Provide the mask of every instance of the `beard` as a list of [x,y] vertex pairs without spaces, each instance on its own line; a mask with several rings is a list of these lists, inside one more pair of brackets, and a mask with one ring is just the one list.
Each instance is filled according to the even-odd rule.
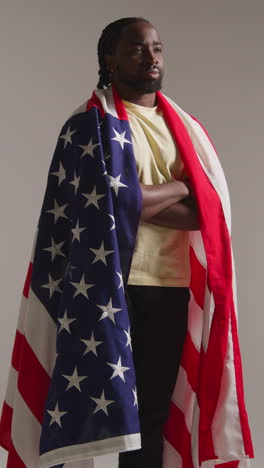
[[160,74],[157,78],[135,77],[133,78],[125,73],[122,73],[119,68],[118,73],[118,78],[119,82],[127,86],[137,92],[140,92],[146,94],[150,94],[161,90],[162,86],[163,72],[160,72]]

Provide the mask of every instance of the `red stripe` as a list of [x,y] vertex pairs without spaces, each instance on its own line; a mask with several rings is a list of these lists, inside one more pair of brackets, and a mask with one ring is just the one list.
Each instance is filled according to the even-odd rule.
[[13,410],[5,401],[3,404],[1,419],[0,422],[0,445],[7,450],[9,450],[11,446],[12,442],[11,437],[11,428],[12,422]]
[[206,283],[206,270],[198,260],[196,256],[193,248],[191,246],[190,251],[191,276],[190,288],[194,296],[196,302],[202,310],[204,306],[205,287]]
[[169,443],[178,451],[182,458],[182,468],[193,468],[193,465],[191,453],[191,436],[186,426],[185,419],[183,414],[176,405],[172,403],[170,410],[170,415],[164,427],[164,434]]
[[22,397],[38,421],[42,423],[46,399],[50,382],[50,377],[42,366],[33,352],[26,339],[19,331],[17,331],[13,350],[12,361],[12,365],[18,372],[18,388]]
[[41,365],[24,337],[23,336],[22,351],[22,355],[20,363],[18,379],[18,388],[22,397],[40,424],[42,423],[45,405],[50,382],[50,377]]
[[30,286],[32,273],[32,268],[33,266],[31,261],[29,264],[29,265],[27,274],[25,282],[23,291],[23,295],[27,298],[28,298]]
[[100,100],[97,96],[95,92],[93,92],[92,97],[88,100],[87,104],[86,111],[88,111],[93,107],[97,107],[99,110],[102,117],[104,117],[105,113],[104,109],[103,108],[102,104]]
[[243,383],[243,376],[242,363],[238,336],[237,323],[234,306],[234,302],[232,300],[231,319],[233,346],[235,367],[236,385],[238,402],[240,418],[243,437],[245,448],[245,452],[250,458],[254,458],[254,452],[252,443],[251,436],[249,429],[248,418],[245,406],[244,392]]
[[232,268],[230,240],[220,200],[217,194],[202,168],[197,156],[192,142],[183,123],[175,111],[161,94],[157,92],[160,105],[164,116],[176,140],[186,172],[191,182],[198,203],[200,227],[205,247],[207,258],[209,286],[214,296],[215,306],[207,352],[200,370],[201,391],[199,397],[200,408],[199,447],[199,459],[200,463],[208,458],[208,447],[211,437],[211,426],[215,412],[220,392],[224,358],[226,354],[228,330],[232,292]]
[[199,365],[200,354],[195,347],[192,341],[190,333],[188,332],[185,339],[184,348],[182,354],[181,365],[186,370],[188,380],[193,390],[196,394],[197,388]]
[[124,105],[120,97],[117,92],[116,88],[112,85],[112,89],[113,93],[114,101],[117,113],[119,119],[122,120],[128,121],[128,116]]
[[27,468],[17,453],[12,443],[12,447],[11,445],[8,456],[7,464],[6,468]]
[[17,329],[16,334],[13,349],[11,363],[15,370],[18,371],[19,371],[20,365],[20,361],[22,354],[23,345],[23,341],[24,337]]

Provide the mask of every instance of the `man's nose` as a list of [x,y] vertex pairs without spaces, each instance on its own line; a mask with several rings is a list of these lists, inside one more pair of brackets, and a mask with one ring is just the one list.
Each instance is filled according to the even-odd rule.
[[150,49],[146,49],[145,52],[144,57],[144,61],[147,63],[151,64],[158,63],[158,60],[155,54],[155,52]]

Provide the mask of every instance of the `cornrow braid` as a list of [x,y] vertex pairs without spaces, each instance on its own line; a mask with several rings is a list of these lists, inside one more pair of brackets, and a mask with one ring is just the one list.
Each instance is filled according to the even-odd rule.
[[111,23],[107,26],[103,30],[98,43],[98,54],[99,72],[98,70],[99,77],[99,81],[97,85],[98,90],[108,86],[111,81],[111,72],[107,67],[105,63],[105,55],[107,54],[112,55],[114,52],[120,38],[121,33],[124,27],[130,24],[138,22],[144,22],[149,23],[149,21],[143,18],[139,17],[130,17],[126,18],[122,18],[118,20]]

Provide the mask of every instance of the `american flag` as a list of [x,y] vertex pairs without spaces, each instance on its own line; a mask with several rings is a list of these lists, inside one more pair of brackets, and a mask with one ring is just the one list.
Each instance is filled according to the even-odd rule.
[[[141,206],[141,194],[138,182],[130,130],[126,111],[115,89],[110,87],[106,90],[96,90],[86,105],[78,109],[62,128],[51,164],[28,273],[24,288],[7,390],[0,427],[0,443],[9,451],[7,468],[88,467],[88,459],[103,454],[140,448],[140,436],[135,375],[133,363],[129,323],[124,291],[132,258]],[[241,362],[237,333],[235,280],[231,242],[231,223],[228,193],[222,169],[211,143],[201,125],[162,94],[157,93],[158,103],[177,143],[186,171],[194,190],[199,208],[201,229],[190,234],[190,256],[192,269],[188,332],[185,344],[178,378],[172,398],[170,414],[164,430],[164,468],[213,468],[217,466],[229,468],[246,468],[253,451],[244,401]]]

